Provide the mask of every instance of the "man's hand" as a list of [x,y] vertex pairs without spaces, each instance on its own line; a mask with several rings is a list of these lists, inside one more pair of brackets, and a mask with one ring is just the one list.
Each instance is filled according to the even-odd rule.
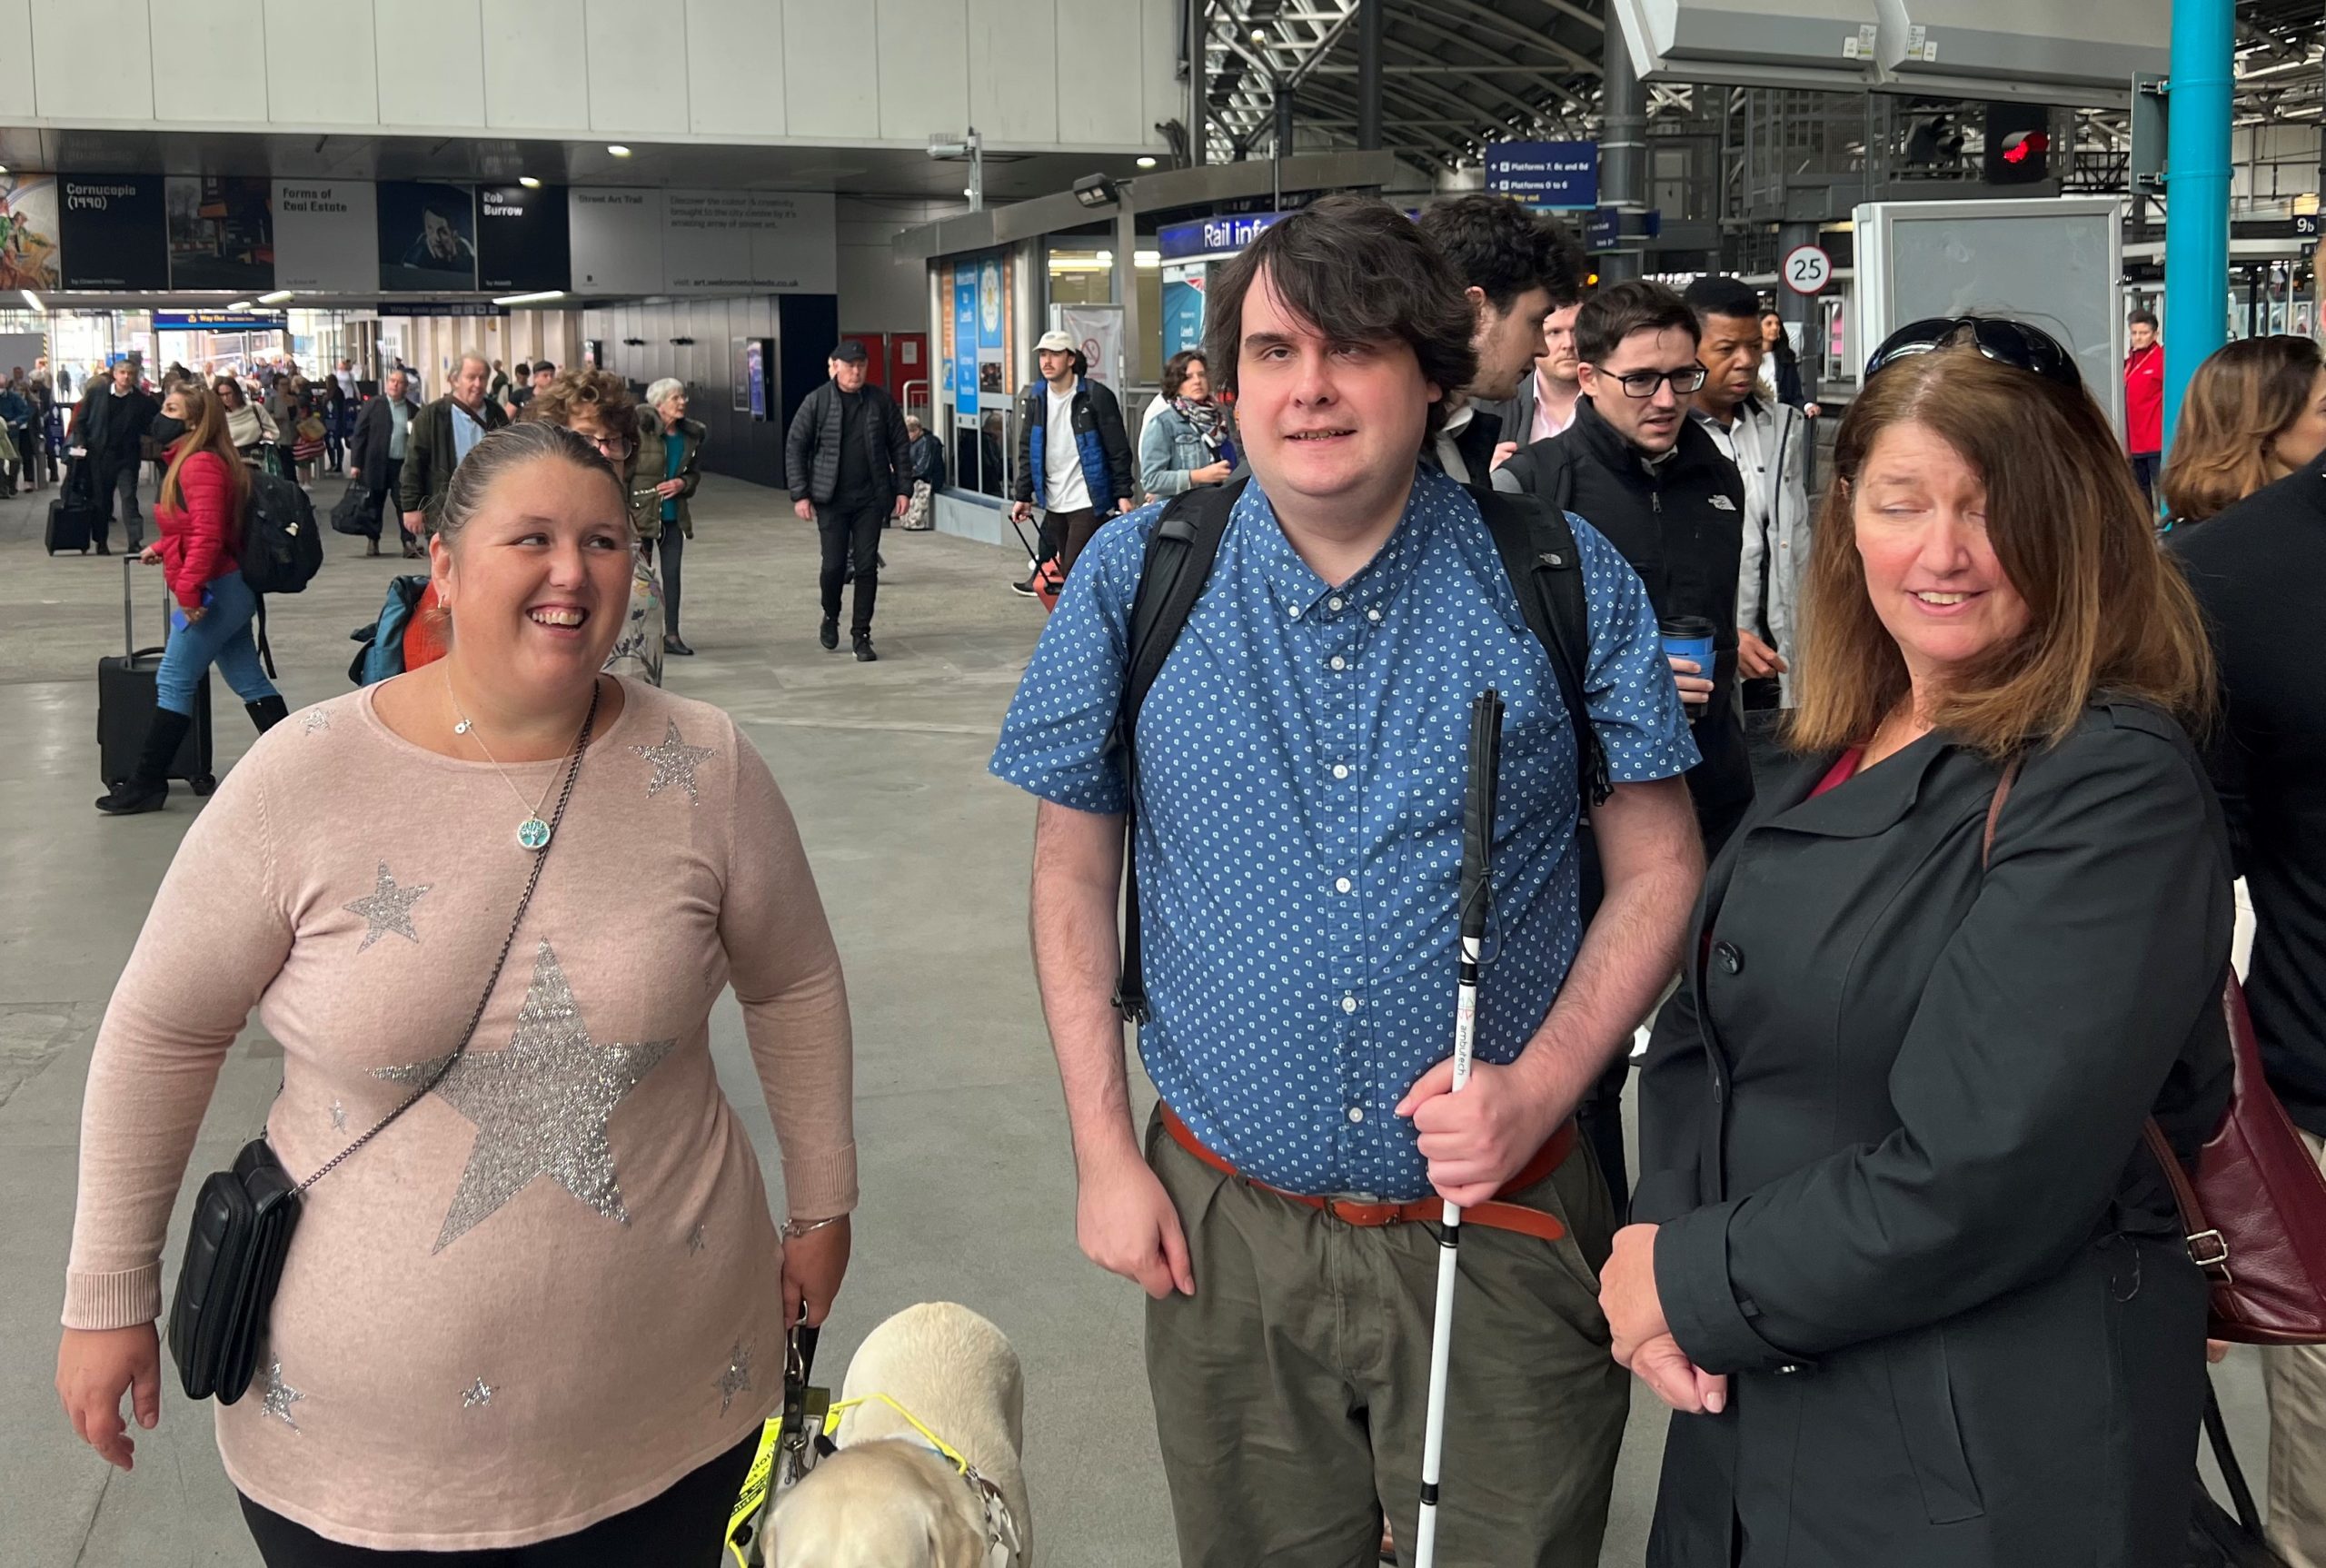
[[1693,660],[1667,655],[1667,661],[1674,673],[1675,685],[1684,706],[1699,710],[1706,708],[1715,689],[1714,682],[1703,674],[1702,666]]
[[909,494],[895,496],[891,517],[900,520],[905,514],[909,507],[910,498]]
[[425,527],[426,511],[408,511],[401,513],[404,531],[415,540],[425,540]]
[[1165,1299],[1174,1292],[1192,1297],[1196,1287],[1180,1218],[1160,1181],[1132,1147],[1081,1162],[1077,1216],[1078,1243],[1085,1255],[1103,1268],[1136,1282],[1154,1299]]
[[657,495],[666,500],[676,497],[684,488],[685,481],[681,479],[672,478],[661,481],[655,486]]
[[1220,484],[1226,481],[1233,471],[1232,465],[1223,460],[1191,471],[1189,475],[1190,484],[1198,486]]
[[158,544],[150,544],[144,547],[139,553],[139,561],[144,564],[158,564],[162,559]]
[[1738,633],[1738,661],[1740,672],[1746,678],[1758,679],[1776,676],[1787,672],[1789,666],[1773,647],[1750,630],[1740,628]]
[[134,1444],[119,1410],[122,1394],[130,1392],[134,1417],[141,1429],[151,1430],[158,1424],[160,1377],[158,1335],[151,1323],[114,1330],[64,1330],[58,1357],[55,1385],[75,1433],[109,1463],[126,1472],[134,1468]]
[[1010,510],[1010,517],[1015,521],[1023,522],[1030,517],[1033,509],[1030,502],[1022,501],[1013,501]]
[[1615,1233],[1609,1258],[1600,1272],[1600,1304],[1609,1324],[1614,1358],[1628,1367],[1642,1346],[1671,1333],[1661,1306],[1654,1269],[1654,1245],[1658,1226],[1650,1223],[1624,1226]]
[[1822,412],[1820,405],[1814,402],[1804,403],[1802,411],[1805,417],[1811,420],[1814,420],[1821,417]]
[[800,521],[811,523],[817,521],[814,505],[811,501],[806,498],[801,498],[794,501],[792,509],[796,517]]
[[803,1304],[809,1326],[820,1326],[825,1322],[847,1269],[852,1245],[850,1220],[845,1217],[782,1243],[781,1278],[786,1325],[800,1323]]
[[1494,449],[1490,462],[1490,469],[1497,469],[1505,464],[1517,453],[1520,445],[1516,442],[1504,442],[1496,444]]
[[361,480],[360,469],[353,467],[350,467],[347,471],[347,480],[351,485]]
[[1433,1187],[1446,1200],[1466,1207],[1489,1200],[1531,1159],[1572,1109],[1572,1105],[1546,1105],[1527,1075],[1513,1067],[1475,1061],[1469,1081],[1458,1094],[1452,1092],[1453,1061],[1440,1061],[1412,1086],[1394,1113],[1413,1121]]

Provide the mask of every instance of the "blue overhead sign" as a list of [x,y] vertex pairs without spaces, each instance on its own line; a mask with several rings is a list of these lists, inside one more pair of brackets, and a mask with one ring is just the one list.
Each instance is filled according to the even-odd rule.
[[1163,227],[1158,233],[1159,261],[1166,263],[1202,257],[1229,256],[1238,253],[1283,215],[1277,212],[1237,215],[1227,215]]
[[1485,188],[1489,192],[1506,194],[1531,207],[1547,210],[1588,210],[1598,202],[1598,147],[1594,142],[1508,142],[1489,144],[1485,150]]
[[286,319],[280,314],[226,311],[157,311],[153,313],[153,331],[159,332],[262,330],[282,330]]
[[1584,239],[1586,251],[1596,253],[1616,250],[1622,238],[1651,239],[1660,236],[1661,214],[1658,208],[1635,213],[1627,224],[1620,210],[1614,207],[1600,207],[1584,219]]

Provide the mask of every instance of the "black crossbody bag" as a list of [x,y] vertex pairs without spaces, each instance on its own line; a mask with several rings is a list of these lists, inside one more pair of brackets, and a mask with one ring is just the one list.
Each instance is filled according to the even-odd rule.
[[244,1145],[229,1168],[207,1176],[195,1201],[184,1257],[170,1309],[167,1341],[187,1396],[234,1404],[248,1389],[305,1192],[436,1088],[471,1045],[529,908],[571,798],[594,726],[601,695],[594,688],[591,708],[576,740],[551,825],[550,842],[534,855],[532,870],[497,958],[460,1042],[423,1083],[382,1119],[304,1181],[294,1181],[263,1136]]

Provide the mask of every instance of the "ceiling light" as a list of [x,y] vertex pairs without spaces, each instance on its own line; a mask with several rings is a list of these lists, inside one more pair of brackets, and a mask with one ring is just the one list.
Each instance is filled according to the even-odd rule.
[[253,301],[237,301],[229,304],[226,308],[230,313],[240,313],[252,311],[255,308]]
[[35,313],[44,314],[47,313],[47,308],[39,297],[31,290],[22,290],[21,297],[27,307]]
[[1088,209],[1116,204],[1119,198],[1119,191],[1115,183],[1103,174],[1086,176],[1074,182],[1071,192],[1079,203]]
[[1256,45],[1265,45],[1268,40],[1268,34],[1263,29],[1256,27],[1250,32],[1250,41]]
[[1138,250],[1134,252],[1134,263],[1138,269],[1153,270],[1158,268],[1160,263],[1159,250]]
[[1136,161],[1137,166],[1142,169],[1151,169],[1157,165],[1158,161],[1153,155],[1141,155]]
[[1096,252],[1096,261],[1101,266],[1111,267],[1114,262],[1114,254],[1111,250],[1102,249]]
[[606,150],[610,155],[618,158],[626,158],[631,156],[631,149],[626,145],[616,144],[608,145]]
[[965,198],[975,199],[978,194],[973,187],[964,187],[962,194]]
[[566,298],[566,291],[552,289],[497,297],[492,302],[497,305],[505,306],[545,303]]
[[525,189],[537,189],[541,187],[542,182],[536,177],[529,175],[523,175],[519,177],[519,184]]
[[257,296],[255,303],[261,305],[278,306],[287,303],[293,297],[293,290],[279,290]]

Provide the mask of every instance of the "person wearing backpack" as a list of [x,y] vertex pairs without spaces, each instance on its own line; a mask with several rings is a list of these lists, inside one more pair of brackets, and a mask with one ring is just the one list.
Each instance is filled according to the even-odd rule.
[[[1209,293],[1207,359],[1237,402],[1249,482],[1201,487],[1098,531],[1077,562],[1005,721],[991,771],[1039,797],[1031,898],[1034,958],[1063,1082],[1079,1187],[1076,1228],[1086,1256],[1148,1293],[1146,1357],[1184,1564],[1369,1562],[1387,1507],[1399,1541],[1416,1526],[1441,1198],[1466,1205],[1461,1329],[1452,1355],[1441,1542],[1447,1562],[1596,1564],[1626,1405],[1591,1283],[1615,1225],[1605,1186],[1571,1126],[1572,1109],[1666,984],[1701,867],[1683,775],[1696,759],[1641,581],[1596,532],[1533,502],[1476,495],[1423,463],[1449,391],[1475,380],[1474,309],[1443,254],[1392,205],[1335,194],[1280,221],[1222,271]],[[1449,1094],[1467,715],[1486,687],[1506,700],[1494,928],[1470,1083]],[[1587,931],[1578,915],[1577,825],[1586,805],[1609,875],[1605,899]],[[1128,1013],[1161,1104],[1142,1138],[1132,1119],[1120,1028]],[[1133,941],[1117,961],[1128,818]]]
[[287,705],[268,678],[251,631],[259,601],[242,574],[243,517],[252,481],[229,437],[227,412],[215,393],[191,382],[174,389],[161,412],[184,424],[185,432],[166,449],[167,464],[155,507],[159,539],[143,551],[142,560],[162,565],[177,607],[156,679],[156,707],[134,771],[94,802],[107,815],[129,815],[159,809],[168,796],[167,769],[193,722],[195,689],[205,669],[215,663],[262,734],[287,715]]

